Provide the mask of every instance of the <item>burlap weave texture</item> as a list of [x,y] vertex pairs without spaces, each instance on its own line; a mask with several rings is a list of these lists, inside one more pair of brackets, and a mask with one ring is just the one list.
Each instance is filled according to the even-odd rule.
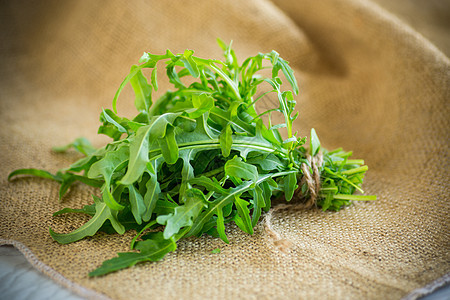
[[[144,299],[259,298],[285,299],[312,298],[397,299],[450,272],[449,181],[448,163],[450,76],[449,60],[425,39],[370,2],[345,0],[255,1],[64,1],[25,3],[2,2],[0,61],[0,239],[17,241],[28,247],[38,260],[62,275],[67,281],[55,278],[64,284],[72,282],[115,299],[140,298]],[[273,245],[260,224],[252,237],[231,226],[227,228],[230,245],[213,238],[188,239],[179,243],[178,250],[159,263],[147,263],[100,278],[88,279],[87,273],[118,252],[127,251],[134,231],[121,236],[100,234],[70,245],[59,245],[47,234],[50,226],[57,232],[69,232],[88,220],[80,215],[52,217],[53,212],[64,207],[80,207],[91,202],[90,194],[99,192],[77,184],[62,203],[58,203],[58,184],[43,179],[27,178],[6,182],[7,174],[17,168],[32,167],[56,171],[79,157],[74,153],[56,154],[49,151],[52,146],[65,144],[80,136],[86,136],[98,147],[108,140],[96,134],[101,107],[108,108],[120,82],[143,52],[162,53],[168,48],[175,52],[193,48],[198,56],[221,58],[221,52],[214,42],[217,36],[226,41],[232,40],[239,59],[274,49],[292,65],[300,85],[300,95],[296,98],[300,116],[295,126],[304,136],[314,126],[326,148],[342,147],[365,159],[370,168],[364,186],[367,194],[376,194],[379,200],[372,203],[357,203],[337,213],[314,210],[279,210],[272,217],[273,228],[294,245],[289,253],[280,253]],[[130,116],[133,112],[133,96],[128,88],[119,102],[119,111]],[[261,107],[272,107],[274,99],[268,99]],[[217,246],[221,249],[221,254],[210,254]],[[161,83],[160,90],[168,88],[168,84]],[[82,294],[82,287],[72,287]]]

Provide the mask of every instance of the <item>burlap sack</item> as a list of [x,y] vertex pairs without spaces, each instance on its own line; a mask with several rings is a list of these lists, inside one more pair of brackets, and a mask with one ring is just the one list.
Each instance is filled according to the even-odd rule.
[[[315,298],[397,299],[437,279],[448,282],[449,262],[449,183],[448,160],[449,123],[449,60],[426,40],[372,3],[351,0],[210,1],[191,1],[68,1],[2,2],[1,13],[0,80],[0,189],[1,193],[0,234],[2,244],[14,244],[43,272],[83,296],[95,298],[105,296],[116,299],[280,298],[284,299]],[[278,252],[260,223],[252,237],[231,226],[227,227],[230,245],[209,237],[187,239],[179,243],[179,249],[158,263],[146,263],[99,278],[88,279],[87,273],[120,251],[127,251],[133,232],[121,236],[100,234],[69,245],[58,245],[48,234],[49,226],[59,232],[69,232],[88,219],[77,214],[52,218],[53,212],[64,207],[78,207],[91,202],[90,194],[99,192],[77,184],[62,203],[58,203],[58,184],[44,179],[26,178],[6,182],[7,173],[17,168],[32,167],[56,171],[79,157],[75,153],[57,154],[50,152],[51,146],[65,144],[80,136],[86,136],[98,147],[108,140],[96,135],[100,107],[109,108],[113,96],[122,79],[144,51],[160,53],[169,47],[174,53],[193,48],[198,56],[220,58],[221,52],[214,42],[217,36],[226,41],[232,40],[239,58],[274,49],[290,62],[300,83],[301,92],[297,99],[300,116],[295,126],[305,135],[314,126],[326,148],[343,147],[366,161],[370,168],[365,183],[366,193],[377,195],[379,200],[371,203],[357,203],[337,213],[315,210],[280,210],[273,214],[272,227],[293,244],[289,253]],[[128,88],[119,102],[119,111],[127,116],[133,113],[133,96]],[[221,254],[211,254],[211,249],[221,248]],[[169,86],[161,83],[161,91]]]

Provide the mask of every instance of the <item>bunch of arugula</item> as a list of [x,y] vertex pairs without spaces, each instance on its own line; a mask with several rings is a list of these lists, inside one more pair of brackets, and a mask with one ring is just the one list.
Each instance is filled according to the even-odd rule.
[[[191,49],[176,55],[168,51],[162,55],[144,54],[119,87],[112,104],[113,110],[102,110],[100,117],[102,124],[97,132],[112,137],[112,142],[97,150],[85,139],[81,138],[66,146],[53,149],[62,152],[72,147],[85,156],[67,168],[52,174],[44,170],[22,169],[12,172],[9,177],[25,174],[52,179],[61,183],[60,199],[76,180],[101,189],[101,197],[93,196],[95,202],[80,209],[66,208],[53,214],[84,213],[93,217],[83,226],[67,234],[56,233],[50,229],[51,238],[62,244],[74,242],[101,231],[122,233],[133,228],[137,233],[130,246],[140,252],[118,253],[118,257],[106,261],[88,275],[97,276],[128,267],[143,261],[157,261],[176,248],[176,242],[180,239],[205,233],[219,237],[226,243],[225,224],[234,221],[245,233],[252,234],[262,212],[270,209],[272,196],[283,194],[287,202],[292,199],[295,191],[299,188],[304,198],[310,197],[307,184],[298,186],[303,174],[301,164],[311,167],[307,156],[323,155],[323,164],[319,166],[321,187],[317,203],[323,210],[337,210],[355,200],[374,200],[375,196],[353,195],[356,190],[362,191],[361,186],[367,168],[362,160],[349,159],[352,153],[338,149],[331,152],[321,149],[318,137],[312,128],[309,149],[305,149],[306,137],[300,138],[293,131],[295,101],[293,95],[298,93],[298,85],[289,64],[274,51],[247,58],[240,66],[231,47],[218,40],[219,45],[224,51],[225,61],[195,57]],[[116,103],[120,93],[129,82],[135,93],[135,106],[140,113],[132,120],[117,115]],[[168,80],[175,86],[175,91],[167,91],[153,105],[152,92],[158,90],[157,64],[164,61]],[[273,92],[278,100],[280,106],[260,113],[255,108],[256,101]],[[282,91],[279,70],[292,87],[292,91]],[[282,113],[285,123],[272,124],[272,112]],[[271,78],[265,78],[257,73],[264,69],[272,69]],[[142,73],[145,68],[152,69],[150,83]],[[191,75],[194,81],[187,86],[181,79]],[[264,83],[268,84],[269,90],[261,94],[259,86]],[[287,130],[284,139],[279,129]]]

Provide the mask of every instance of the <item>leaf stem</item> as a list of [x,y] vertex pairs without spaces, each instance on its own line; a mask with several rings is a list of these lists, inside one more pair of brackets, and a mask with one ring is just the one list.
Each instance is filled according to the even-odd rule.
[[246,105],[246,108],[248,108],[253,105],[259,100],[264,97],[264,96],[268,94],[277,91],[275,90],[272,90],[268,91],[259,96],[256,100],[252,101],[251,103]]
[[217,168],[205,173],[201,174],[201,176],[210,177],[211,177],[224,171],[224,167],[223,166],[218,168]]
[[156,220],[152,220],[154,221],[149,222],[145,227],[140,230],[138,234],[136,234],[134,238],[132,240],[130,244],[130,249],[134,249],[134,246],[136,241],[138,237],[142,235],[143,232],[149,228],[157,223]]
[[211,69],[212,69],[222,77],[227,83],[231,88],[233,92],[238,100],[242,100],[237,86],[235,82],[230,78],[221,70],[217,67],[215,66],[213,62],[212,61],[209,65]]

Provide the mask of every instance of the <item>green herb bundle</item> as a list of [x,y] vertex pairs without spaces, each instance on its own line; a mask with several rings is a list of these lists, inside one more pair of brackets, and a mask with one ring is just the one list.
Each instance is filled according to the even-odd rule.
[[[22,169],[12,172],[8,178],[23,173],[52,179],[61,183],[60,199],[76,180],[101,189],[101,197],[93,196],[94,203],[79,209],[66,208],[53,214],[84,213],[93,217],[86,223],[72,232],[65,234],[50,232],[53,239],[62,244],[74,242],[100,231],[123,234],[126,230],[135,229],[138,233],[131,243],[131,248],[139,251],[120,253],[89,274],[93,276],[103,275],[145,261],[157,261],[176,248],[176,242],[182,238],[207,234],[220,237],[226,244],[225,223],[233,222],[246,233],[251,234],[262,214],[270,209],[272,196],[283,195],[287,202],[294,197],[301,197],[325,210],[337,210],[355,200],[374,200],[375,196],[353,195],[358,190],[362,192],[361,185],[367,168],[362,160],[350,159],[351,153],[339,149],[330,152],[321,148],[319,140],[313,128],[309,142],[309,147],[305,147],[306,137],[298,137],[292,123],[296,119],[294,94],[298,94],[298,86],[291,67],[274,51],[248,58],[239,65],[231,46],[217,40],[225,55],[225,61],[195,57],[191,49],[176,55],[168,51],[162,55],[144,54],[119,87],[112,104],[113,110],[106,109],[101,112],[99,133],[111,137],[112,141],[98,150],[83,138],[55,151],[64,151],[72,147],[84,155],[82,159],[55,174],[35,169]],[[134,119],[117,116],[116,103],[122,90],[129,82],[135,93],[135,106],[139,112]],[[176,89],[165,93],[153,103],[152,93],[158,89],[157,68],[165,62],[166,75]],[[278,99],[278,106],[258,114],[255,104],[269,93]],[[285,119],[282,124],[272,124],[272,113],[281,113]],[[293,90],[281,90],[280,71]],[[271,69],[271,77],[265,78],[259,74],[262,69]],[[144,68],[152,69],[150,81],[141,73]],[[189,76],[191,82],[188,86],[181,80]],[[266,92],[262,93],[260,87],[266,84]]]

